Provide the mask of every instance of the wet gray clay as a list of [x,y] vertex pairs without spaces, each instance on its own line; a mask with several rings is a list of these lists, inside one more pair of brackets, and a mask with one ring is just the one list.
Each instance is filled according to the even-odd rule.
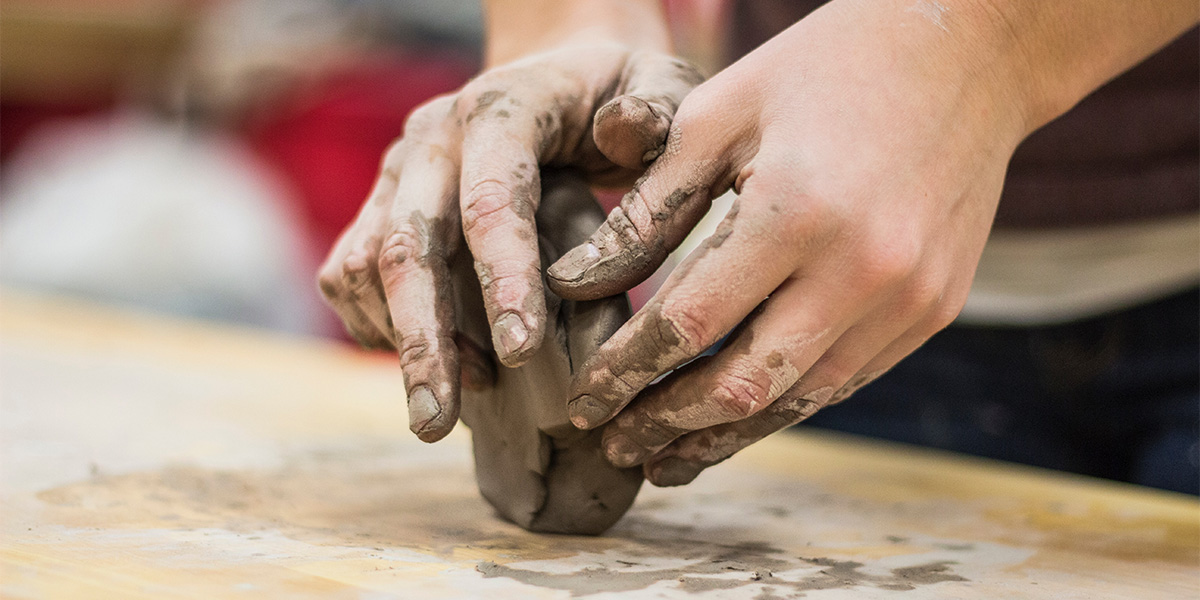
[[[572,374],[631,314],[625,294],[588,302],[565,301],[547,291],[547,333],[541,347],[523,366],[513,369],[501,367],[493,352],[491,358],[498,367],[495,385],[482,390],[463,388],[462,421],[471,429],[477,482],[481,493],[503,517],[533,532],[598,535],[613,525],[631,505],[642,482],[641,470],[614,468],[602,455],[600,430],[580,431],[570,423],[567,415],[568,387]],[[572,173],[546,170],[542,174],[542,198],[537,219],[543,270],[565,252],[586,240],[605,218],[586,184]],[[479,348],[493,348],[478,283],[469,252],[463,248],[453,267],[459,332]]]

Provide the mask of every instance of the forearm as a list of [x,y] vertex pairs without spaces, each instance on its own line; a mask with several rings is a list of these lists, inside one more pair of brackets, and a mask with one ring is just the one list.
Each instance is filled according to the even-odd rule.
[[995,61],[996,72],[1013,87],[1014,99],[1022,103],[1027,133],[1062,114],[1100,86],[1138,63],[1196,24],[1200,14],[1200,7],[1195,0],[1158,0],[1152,1],[1094,0],[1019,1],[1009,0],[904,0],[891,5],[908,5],[901,10],[923,16],[935,26],[949,33],[963,35],[970,39],[966,44],[992,45],[975,49],[983,60]]
[[669,52],[671,44],[660,0],[484,0],[485,24],[485,61],[488,66],[502,64],[528,54],[579,41],[616,41],[641,49]]

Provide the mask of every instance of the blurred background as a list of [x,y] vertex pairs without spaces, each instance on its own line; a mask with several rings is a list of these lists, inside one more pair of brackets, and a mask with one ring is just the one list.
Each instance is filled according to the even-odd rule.
[[409,111],[431,97],[458,88],[477,68],[482,20],[478,0],[5,0],[0,11],[0,284],[63,293],[178,315],[231,321],[300,333],[342,335],[336,317],[321,304],[313,282],[316,265],[367,195],[384,148],[397,136]]
[[[299,333],[346,337],[334,314],[322,305],[314,283],[316,266],[368,194],[384,149],[400,132],[408,113],[431,97],[457,89],[479,69],[482,16],[479,0],[5,0],[0,7],[0,285],[68,294],[180,316],[224,320]],[[664,3],[687,55],[712,71],[723,59],[717,46],[695,43],[725,18],[729,3],[722,0],[669,0]],[[638,305],[665,276],[666,269],[634,293]]]

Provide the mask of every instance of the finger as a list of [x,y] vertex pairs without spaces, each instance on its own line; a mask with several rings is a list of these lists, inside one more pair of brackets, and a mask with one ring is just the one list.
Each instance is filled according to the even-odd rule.
[[728,187],[728,162],[722,144],[710,142],[698,134],[693,142],[681,143],[693,131],[699,132],[708,124],[700,122],[685,129],[677,120],[671,127],[666,151],[623,198],[601,226],[586,242],[570,251],[548,269],[548,283],[553,291],[561,297],[574,300],[596,299],[629,290],[652,274],[710,208],[712,198]]
[[775,432],[803,421],[823,407],[838,403],[878,378],[952,320],[958,309],[937,302],[915,325],[904,329],[909,321],[901,309],[871,323],[850,329],[806,372],[799,382],[758,414],[744,420],[687,433],[643,463],[645,476],[655,485],[670,486],[688,484],[703,470],[721,462],[735,453]]
[[381,161],[380,174],[374,184],[371,192],[352,225],[342,234],[319,271],[318,282],[322,294],[342,320],[349,334],[362,345],[369,348],[393,348],[392,329],[375,268],[379,239],[375,232],[379,226],[378,219],[385,218],[387,204],[394,199],[404,147],[398,142],[389,148]]
[[653,484],[660,487],[684,485],[691,482],[705,469],[721,462],[735,453],[772,433],[804,420],[816,412],[822,405],[820,401],[789,390],[765,410],[748,419],[687,433],[643,464],[643,471],[647,479]]
[[612,162],[625,168],[641,170],[665,151],[670,124],[679,105],[687,94],[704,79],[694,67],[683,61],[662,53],[637,53],[630,58],[624,94],[609,101],[596,112],[593,131],[593,137],[598,149]]
[[[656,378],[699,355],[738,324],[791,274],[795,260],[788,252],[803,252],[803,247],[781,248],[776,244],[764,243],[762,232],[769,224],[770,211],[754,210],[752,196],[738,199],[712,236],[674,271],[651,301],[617,332],[582,366],[571,387],[572,399],[568,407],[573,423],[580,428],[593,428],[608,420]],[[750,209],[743,217],[743,205]]]
[[389,225],[379,253],[378,270],[385,293],[407,392],[410,428],[422,441],[433,442],[447,435],[457,421],[460,407],[461,373],[456,337],[453,296],[448,261],[457,243],[457,165],[427,137],[412,143],[401,171],[396,197],[389,214]]
[[841,402],[866,385],[877,379],[919,348],[934,335],[952,323],[964,306],[969,285],[947,287],[957,292],[947,294],[933,303],[920,321],[890,343],[863,366],[829,399],[829,405]]
[[[330,269],[322,268],[318,281],[320,291],[342,322],[347,333],[361,346],[368,349],[389,349],[393,348],[390,336],[385,338],[383,332],[374,326],[358,306],[352,297],[343,294],[341,286],[341,267]],[[327,270],[335,274],[326,274]],[[336,264],[341,265],[339,260]]]
[[394,347],[392,320],[389,313],[378,269],[380,239],[374,235],[363,239],[359,245],[349,252],[342,262],[342,277],[344,288],[360,311],[372,326],[387,343],[387,347]]
[[538,125],[516,99],[508,97],[502,90],[480,93],[473,102],[460,101],[458,109],[464,124],[460,194],[463,233],[476,261],[475,268],[483,291],[485,308],[497,355],[503,364],[512,368],[523,364],[540,346],[545,330],[546,311],[534,217],[540,196],[537,149],[539,142]]
[[825,355],[851,323],[861,317],[864,307],[847,309],[838,286],[831,286],[820,280],[789,279],[765,302],[760,310],[746,320],[714,356],[696,361],[670,374],[661,382],[639,395],[636,401],[617,415],[605,429],[604,444],[608,457],[619,468],[639,464],[685,433],[746,419],[768,408],[786,391],[792,388],[804,373]]
[[830,385],[812,385],[798,384],[780,396],[777,400],[757,414],[743,420],[686,433],[645,461],[643,468],[645,477],[655,485],[662,487],[684,485],[694,480],[702,471],[723,461],[745,448],[780,430],[798,424],[826,406],[840,401],[883,374],[887,369],[861,372],[837,387]]

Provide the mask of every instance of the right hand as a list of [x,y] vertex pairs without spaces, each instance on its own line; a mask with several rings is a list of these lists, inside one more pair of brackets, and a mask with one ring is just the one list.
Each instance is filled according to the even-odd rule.
[[452,288],[447,266],[464,238],[474,257],[495,351],[503,365],[520,366],[540,345],[546,329],[546,311],[534,216],[540,199],[539,165],[570,166],[582,171],[592,183],[614,186],[631,183],[664,149],[669,125],[682,98],[703,79],[692,67],[667,54],[633,50],[617,44],[564,46],[487,70],[456,93],[429,101],[409,117],[402,136],[385,152],[377,182],[353,223],[344,231],[319,272],[320,289],[352,334],[364,347],[393,348],[398,352],[408,394],[410,429],[426,442],[439,440],[452,430],[459,414],[460,374],[467,385],[494,369],[483,351],[456,336]]

